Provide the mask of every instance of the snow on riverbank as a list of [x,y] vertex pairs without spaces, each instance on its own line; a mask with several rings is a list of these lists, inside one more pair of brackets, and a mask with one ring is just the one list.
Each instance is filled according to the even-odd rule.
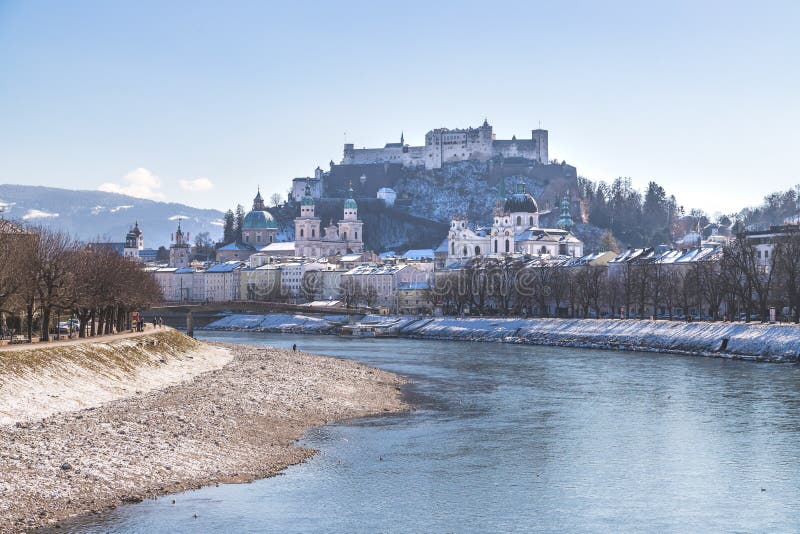
[[121,339],[99,340],[53,346],[40,345],[0,352],[0,425],[36,420],[58,413],[98,406],[109,401],[132,396],[187,380],[201,373],[221,367],[231,360],[232,355],[225,349],[200,343],[172,329],[166,329],[153,333]]
[[[416,338],[467,341],[502,342],[666,352],[685,354],[710,355],[718,357],[778,362],[794,362],[800,359],[800,326],[783,324],[727,323],[597,319],[493,318],[426,317],[422,318],[374,316],[365,316],[360,323],[369,325],[382,324],[395,326],[400,336]],[[231,315],[209,325],[210,329],[322,334],[337,332],[337,323],[320,318],[300,315],[274,314],[270,315]]]
[[[213,330],[242,330],[262,332],[313,334],[322,334],[333,333],[337,325],[330,317],[307,316],[298,314],[277,314],[261,315],[233,314],[222,318],[207,325],[204,329]],[[341,322],[346,322],[347,318],[343,317]]]
[[500,341],[535,344],[656,351],[782,362],[795,362],[800,354],[800,327],[794,325],[694,322],[594,319],[535,319],[436,318],[413,324],[403,330],[404,335],[419,338],[482,341]]

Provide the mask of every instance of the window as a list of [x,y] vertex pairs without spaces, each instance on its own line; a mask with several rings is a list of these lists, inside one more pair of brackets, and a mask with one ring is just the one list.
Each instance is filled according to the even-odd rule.
[[347,240],[347,232],[343,232],[342,234],[342,238],[343,240]]
[[312,238],[315,237],[315,230],[313,227],[311,230],[311,236]]
[[304,229],[301,228],[300,231],[300,237],[304,237]]
[[517,216],[516,224],[517,226],[521,226],[522,222],[521,216]]
[[481,251],[479,246],[475,246],[475,255],[478,256],[481,254]]
[[497,253],[498,251],[498,243],[496,239],[495,238],[494,245],[494,253]]
[[354,232],[354,239],[357,240],[358,240],[358,232],[356,232],[358,231]]
[[455,255],[455,243],[453,242],[451,242],[451,255]]
[[468,252],[467,250],[467,246],[465,245],[463,248],[463,252],[462,256],[464,256],[466,257]]
[[529,221],[529,225],[532,226],[534,225],[534,220],[533,216],[530,216]]
[[505,241],[505,251],[507,254],[510,250],[510,242],[507,238]]

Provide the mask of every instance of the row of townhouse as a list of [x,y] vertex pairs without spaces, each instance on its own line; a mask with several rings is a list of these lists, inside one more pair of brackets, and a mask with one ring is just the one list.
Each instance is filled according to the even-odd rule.
[[153,276],[161,288],[165,302],[225,302],[242,300],[257,301],[285,301],[296,302],[345,300],[348,304],[385,307],[395,312],[400,309],[400,301],[407,312],[412,306],[422,310],[427,309],[422,304],[422,292],[433,273],[433,262],[418,262],[391,264],[380,264],[373,262],[358,262],[362,255],[346,255],[331,263],[325,260],[310,261],[302,258],[283,258],[273,262],[255,255],[249,262],[233,261],[212,265],[203,270],[170,267],[152,269]]
[[166,302],[224,302],[240,300],[241,273],[246,264],[238,261],[233,261],[212,265],[203,270],[195,270],[191,268],[176,268],[172,267],[158,268],[151,271],[162,292],[163,297]]
[[399,308],[399,289],[410,283],[428,283],[431,273],[408,264],[390,265],[372,265],[368,264],[359,266],[342,274],[340,299],[350,302],[352,301],[372,307],[376,306],[386,308],[396,313]]

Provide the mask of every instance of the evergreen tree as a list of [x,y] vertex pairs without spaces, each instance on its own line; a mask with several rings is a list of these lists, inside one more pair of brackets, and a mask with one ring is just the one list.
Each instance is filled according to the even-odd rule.
[[235,225],[235,219],[233,211],[229,209],[226,212],[224,216],[223,237],[223,242],[226,244],[232,242],[236,240]]
[[235,238],[238,242],[242,240],[242,231],[245,214],[244,207],[240,204],[236,206],[235,217],[235,224],[234,228],[235,230]]
[[161,263],[165,262],[169,262],[170,255],[169,251],[166,247],[162,245],[157,250],[156,257],[156,261]]

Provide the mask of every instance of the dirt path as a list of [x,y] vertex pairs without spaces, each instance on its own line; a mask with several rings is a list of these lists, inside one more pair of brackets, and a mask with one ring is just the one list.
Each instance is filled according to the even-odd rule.
[[126,332],[99,336],[46,342],[9,344],[0,346],[0,351],[30,350],[34,348],[41,348],[58,347],[76,345],[87,343],[97,343],[142,336],[150,334],[169,328],[170,327],[155,328],[150,324],[145,324],[145,328],[144,332]]

